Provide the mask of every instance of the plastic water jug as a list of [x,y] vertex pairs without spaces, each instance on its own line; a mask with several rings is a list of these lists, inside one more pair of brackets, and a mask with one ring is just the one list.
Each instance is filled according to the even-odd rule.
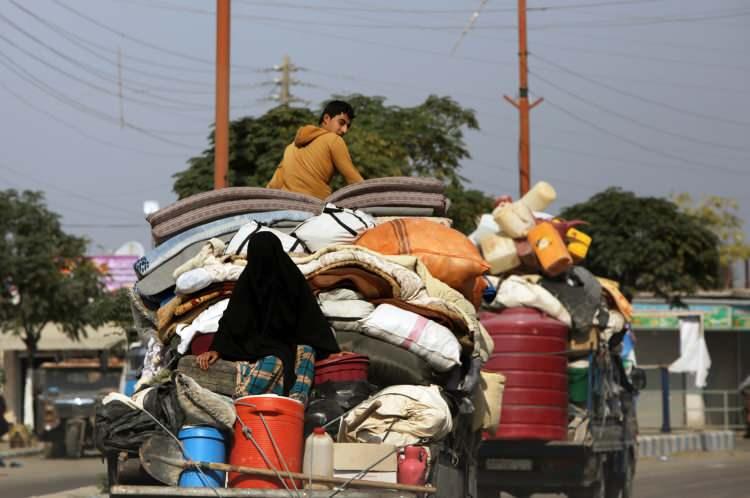
[[590,247],[592,240],[590,236],[574,228],[567,229],[566,235],[567,247],[569,252],[573,258],[574,262],[579,262],[585,258]]
[[528,232],[536,223],[532,210],[522,202],[513,202],[515,203],[499,205],[493,212],[493,216],[503,234],[511,238],[523,238],[527,236]]
[[[310,435],[305,439],[305,445],[303,463],[303,473],[307,476],[312,475],[329,477],[333,477],[333,441],[330,435],[321,427],[316,427]],[[305,481],[304,486],[309,489],[330,489],[329,485],[312,483]]]
[[426,481],[426,477],[428,454],[426,448],[419,446],[407,446],[398,458],[397,475],[397,480],[399,484],[417,485],[424,485]]
[[487,235],[479,242],[484,259],[490,264],[490,272],[493,274],[505,273],[518,267],[521,263],[516,251],[516,246],[512,238],[495,235]]
[[533,211],[544,211],[556,198],[556,191],[549,183],[542,181],[537,183],[521,198],[521,202]]
[[572,266],[573,262],[572,258],[568,251],[566,246],[555,227],[550,222],[542,222],[531,229],[528,234],[528,241],[531,244],[544,271],[551,276],[556,276],[562,273]]

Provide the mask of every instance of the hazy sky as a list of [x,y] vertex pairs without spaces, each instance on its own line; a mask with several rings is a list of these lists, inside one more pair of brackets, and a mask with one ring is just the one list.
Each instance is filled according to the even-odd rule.
[[[3,0],[0,4],[0,93],[3,152],[0,158],[0,186],[45,190],[50,208],[62,214],[66,230],[92,239],[92,254],[113,250],[129,239],[147,244],[149,230],[142,214],[142,201],[152,199],[165,206],[174,200],[171,175],[186,168],[186,159],[201,152],[207,145],[206,136],[213,118],[213,60],[215,53],[215,0]],[[532,182],[544,179],[556,186],[559,196],[555,209],[582,200],[612,184],[649,196],[677,193],[730,196],[740,201],[742,218],[750,217],[749,167],[750,91],[750,1],[734,0],[529,0],[530,89],[547,100],[532,112]],[[262,70],[280,64],[285,53],[306,70],[295,75],[305,86],[294,86],[293,93],[317,106],[335,92],[385,96],[392,105],[416,105],[432,93],[451,96],[462,105],[476,110],[482,131],[465,134],[473,159],[464,162],[461,172],[478,188],[492,194],[517,193],[517,113],[501,96],[516,95],[518,84],[515,0],[489,0],[453,57],[450,53],[481,0],[326,0],[232,1],[232,117],[261,114],[275,104],[263,99],[276,90],[264,84],[279,75]],[[121,89],[118,83],[118,49],[121,53]]]

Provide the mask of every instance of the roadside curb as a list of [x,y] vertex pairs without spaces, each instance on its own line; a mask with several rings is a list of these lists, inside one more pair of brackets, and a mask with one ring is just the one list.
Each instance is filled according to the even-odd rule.
[[663,456],[681,452],[716,451],[730,451],[736,448],[735,432],[727,430],[725,431],[707,431],[676,434],[647,435],[638,437],[638,457],[652,457]]
[[31,448],[24,448],[4,450],[0,450],[0,459],[10,458],[14,458],[37,455],[43,453],[44,449],[44,445],[38,445]]

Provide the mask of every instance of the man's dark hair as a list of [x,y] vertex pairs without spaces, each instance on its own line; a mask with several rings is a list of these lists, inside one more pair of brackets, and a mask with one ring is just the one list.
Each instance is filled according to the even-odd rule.
[[341,100],[333,100],[328,102],[322,112],[319,119],[319,124],[322,124],[325,114],[332,118],[340,114],[345,114],[353,121],[355,117],[354,109],[349,103]]

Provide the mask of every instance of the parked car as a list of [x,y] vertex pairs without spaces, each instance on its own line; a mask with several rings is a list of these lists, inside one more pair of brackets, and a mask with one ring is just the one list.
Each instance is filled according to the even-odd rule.
[[37,418],[35,426],[41,440],[47,442],[46,457],[57,457],[80,458],[86,449],[94,448],[93,433],[96,400],[108,393],[118,391],[123,366],[121,360],[112,358],[104,366],[98,359],[74,359],[61,362],[51,362],[43,363],[37,372],[37,387],[40,394],[36,399],[35,413]]

